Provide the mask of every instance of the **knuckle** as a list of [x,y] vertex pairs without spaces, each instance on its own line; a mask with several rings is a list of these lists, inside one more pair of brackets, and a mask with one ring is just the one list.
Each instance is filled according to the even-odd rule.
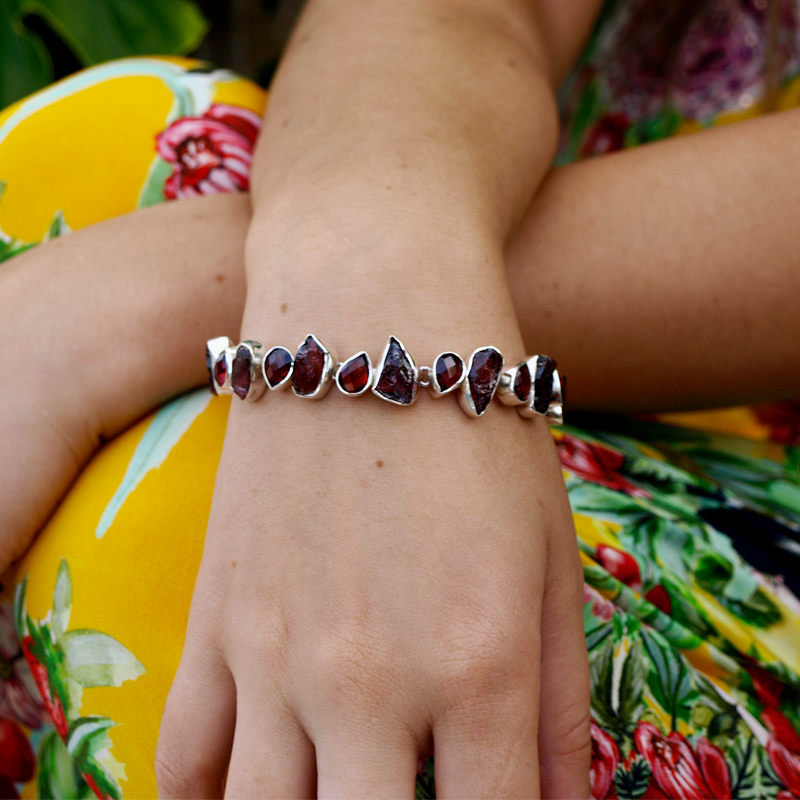
[[391,655],[391,646],[375,633],[343,624],[336,631],[330,632],[320,638],[310,661],[315,684],[330,704],[346,707],[372,707],[381,706],[390,689],[396,682],[395,669]]
[[548,743],[548,748],[552,754],[560,759],[580,764],[584,762],[588,765],[591,759],[591,732],[590,725],[591,715],[588,709],[575,714],[568,714],[563,720]]
[[532,692],[535,662],[532,654],[530,637],[519,633],[518,628],[498,618],[487,617],[479,620],[474,619],[455,627],[441,647],[437,661],[439,687],[447,702],[457,703],[471,700],[523,695]]

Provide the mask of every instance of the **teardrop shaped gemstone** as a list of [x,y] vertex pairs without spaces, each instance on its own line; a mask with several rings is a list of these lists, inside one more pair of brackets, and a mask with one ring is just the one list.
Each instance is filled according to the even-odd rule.
[[224,385],[227,378],[227,361],[225,352],[221,352],[217,359],[214,366],[214,377],[217,383],[220,387]]
[[557,366],[555,360],[547,356],[540,355],[537,360],[536,371],[534,382],[534,401],[533,406],[535,411],[540,414],[546,413],[553,396],[553,374]]
[[320,386],[324,375],[325,365],[325,352],[310,334],[298,350],[294,362],[294,368],[292,376],[292,386],[295,393],[301,396],[313,396]]
[[232,367],[231,385],[234,393],[243,400],[247,397],[251,386],[251,379],[252,355],[248,347],[240,346],[237,350]]
[[504,364],[502,354],[492,346],[478,351],[472,357],[468,378],[469,387],[475,411],[478,417],[485,412],[494,396]]
[[382,362],[382,366],[379,378],[373,390],[377,394],[387,400],[402,405],[409,405],[414,402],[416,391],[416,379],[414,367],[410,357],[398,339],[390,337]]
[[463,362],[457,354],[453,353],[443,353],[438,357],[434,366],[436,381],[439,391],[443,393],[451,389],[459,383],[463,376],[464,368]]
[[343,364],[338,374],[337,379],[338,386],[344,393],[354,395],[360,394],[367,389],[370,378],[371,366],[368,358],[365,353],[360,353],[350,359]]
[[209,387],[213,395],[217,395],[218,394],[216,386],[214,382],[214,367],[213,356],[209,347],[207,347],[205,361],[209,376]]
[[293,361],[292,354],[285,347],[276,347],[271,349],[264,359],[264,376],[269,388],[274,389],[280,385],[286,378],[291,370]]
[[513,390],[516,397],[522,402],[527,401],[530,395],[532,384],[531,374],[527,362],[522,362],[519,366],[516,373],[513,386]]

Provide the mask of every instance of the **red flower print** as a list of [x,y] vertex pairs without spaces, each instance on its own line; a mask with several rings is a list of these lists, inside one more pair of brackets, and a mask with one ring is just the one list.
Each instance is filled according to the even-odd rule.
[[58,733],[65,742],[68,731],[68,725],[61,701],[57,694],[51,694],[47,668],[36,658],[31,649],[32,640],[31,636],[24,636],[22,644],[24,653],[34,679],[38,687],[46,709],[51,717]]
[[[35,760],[31,746],[27,738],[17,724],[11,720],[4,719],[0,721],[0,778],[15,782],[27,782],[33,777]],[[10,795],[1,795],[5,797]]]
[[36,729],[41,727],[43,707],[39,699],[36,685],[19,643],[13,618],[12,604],[8,603],[0,603],[0,718],[15,720],[30,728]]
[[164,197],[169,199],[248,190],[253,150],[262,121],[255,113],[240,107],[215,103],[201,117],[186,117],[178,119],[156,137],[157,151],[162,158],[172,164],[173,173],[164,184]]
[[777,741],[795,755],[800,757],[800,736],[791,721],[776,707],[766,707],[763,711],[761,717],[764,724],[773,735]]
[[[641,592],[642,586],[639,564],[633,556],[626,552],[604,544],[600,544],[596,547],[595,558],[606,571],[621,582],[637,592]],[[660,585],[656,585],[645,594],[645,599],[664,613],[669,615],[671,611],[671,598],[665,589]]]
[[668,615],[671,613],[672,602],[668,593],[662,585],[657,585],[644,594],[645,599],[664,613]]
[[590,774],[591,795],[594,800],[604,800],[608,798],[614,786],[614,776],[620,761],[620,751],[614,739],[592,720],[591,725],[591,736],[592,744]]
[[703,737],[699,738],[696,753],[683,735],[675,730],[665,737],[651,722],[640,722],[634,734],[634,743],[637,750],[648,762],[657,787],[668,797],[680,800],[710,800],[714,798],[729,800],[731,793],[729,770],[722,751]]
[[593,615],[604,621],[608,622],[613,618],[614,612],[614,605],[596,590],[584,582],[584,589],[583,604],[592,603],[592,611]]
[[774,770],[778,777],[793,797],[800,797],[800,757],[792,753],[775,738],[771,737],[767,744],[767,752]]
[[770,439],[777,442],[788,445],[800,445],[800,399],[795,399],[761,404],[752,406],[753,411],[760,422],[770,428]]
[[633,484],[619,473],[625,462],[624,456],[600,445],[589,443],[564,433],[556,442],[557,447],[562,466],[568,471],[586,480],[614,490],[624,492],[630,496],[648,498],[649,493]]
[[618,113],[609,113],[596,122],[581,147],[580,156],[581,158],[608,153],[620,150],[624,147],[625,132],[631,127],[631,120],[627,115]]
[[599,544],[596,548],[596,560],[610,574],[621,582],[637,591],[641,590],[641,577],[639,564],[633,556],[626,552],[604,544]]
[[784,687],[782,683],[774,676],[762,668],[754,664],[745,664],[744,667],[751,677],[755,693],[757,698],[764,706],[778,708]]

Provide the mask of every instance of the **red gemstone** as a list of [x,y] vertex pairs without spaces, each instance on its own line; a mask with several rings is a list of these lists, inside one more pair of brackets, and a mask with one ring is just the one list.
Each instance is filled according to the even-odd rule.
[[557,367],[556,361],[547,356],[539,356],[537,361],[536,372],[534,383],[534,410],[541,414],[546,413],[553,396],[553,374]]
[[233,361],[232,370],[231,385],[235,394],[243,400],[247,397],[251,384],[251,377],[252,355],[249,349],[244,346],[240,346],[237,351]]
[[473,356],[468,377],[469,386],[475,411],[479,415],[483,414],[490,404],[496,390],[500,374],[503,368],[503,357],[499,351],[490,347],[479,351]]
[[286,348],[280,347],[274,347],[267,355],[264,362],[264,372],[265,378],[269,386],[274,389],[285,380],[291,369],[293,360],[291,354]]
[[227,378],[227,364],[226,355],[223,351],[218,357],[214,365],[214,375],[216,382],[219,386],[223,386]]
[[359,394],[367,388],[370,377],[370,364],[366,354],[362,353],[350,359],[344,363],[338,375],[337,379],[339,387],[347,394]]
[[514,382],[513,390],[516,397],[523,402],[527,401],[530,395],[532,384],[532,380],[530,370],[526,362],[524,362],[518,367]]
[[438,357],[434,369],[438,388],[440,392],[444,392],[455,386],[462,379],[464,368],[463,363],[459,356],[453,353],[444,353]]
[[320,386],[324,374],[325,362],[325,353],[312,336],[308,336],[298,350],[294,363],[294,368],[292,376],[292,384],[294,392],[301,396],[309,396],[314,394]]
[[401,405],[410,405],[414,401],[416,390],[416,379],[413,366],[409,356],[399,341],[394,337],[390,337],[380,376],[374,390],[381,397]]

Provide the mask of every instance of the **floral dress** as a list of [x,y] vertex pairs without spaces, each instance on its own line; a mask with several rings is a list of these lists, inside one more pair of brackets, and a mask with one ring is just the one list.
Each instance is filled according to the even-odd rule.
[[[787,403],[640,419],[575,415],[553,433],[562,463],[584,567],[584,625],[592,678],[592,796],[596,798],[800,798],[800,478],[800,403]],[[161,711],[180,658],[194,580],[197,574],[230,400],[200,390],[176,398],[103,447],[85,469],[24,558],[3,577],[0,595],[0,797],[156,797],[154,758]],[[143,58],[114,62],[84,71],[0,113],[0,261],[53,237],[138,208],[189,196],[247,190],[250,164],[266,95],[249,81],[186,59]],[[678,52],[670,84],[639,75],[619,53],[636,3],[608,2],[580,61],[562,89],[563,134],[557,164],[762,113],[767,6],[762,0],[714,0],[694,22]],[[777,107],[798,106],[800,86],[795,6],[781,1],[777,45],[782,54]],[[420,767],[417,797],[434,796],[432,759]]]

